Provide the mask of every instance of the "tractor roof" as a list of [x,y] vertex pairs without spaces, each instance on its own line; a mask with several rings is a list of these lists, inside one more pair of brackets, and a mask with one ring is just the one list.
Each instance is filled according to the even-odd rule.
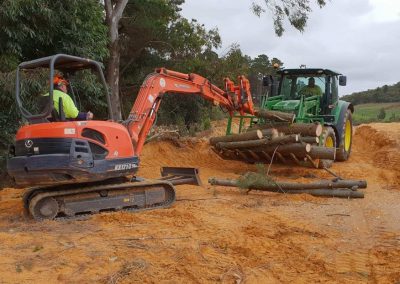
[[37,59],[30,61],[22,62],[19,66],[20,69],[48,68],[49,69],[52,62],[54,64],[54,68],[63,71],[75,71],[79,70],[92,68],[96,68],[96,67],[101,69],[102,64],[96,61],[84,58],[63,54],[57,54],[55,55]]
[[298,69],[283,69],[278,71],[277,73],[280,74],[284,74],[303,75],[313,75],[317,74],[334,75],[340,75],[342,74],[328,69],[318,68],[300,68]]

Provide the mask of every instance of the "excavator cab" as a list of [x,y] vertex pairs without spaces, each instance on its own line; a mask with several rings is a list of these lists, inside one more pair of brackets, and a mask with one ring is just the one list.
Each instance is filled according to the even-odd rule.
[[[18,67],[16,72],[16,99],[17,105],[23,117],[31,124],[62,121],[66,121],[62,106],[62,98],[58,102],[58,112],[54,109],[53,98],[54,88],[52,82],[55,75],[61,72],[67,79],[73,78],[75,74],[84,70],[89,70],[91,73],[96,75],[106,98],[108,111],[108,118],[112,119],[110,96],[106,82],[102,70],[102,64],[96,61],[84,58],[63,54],[55,55],[21,63]],[[36,75],[37,81],[48,76],[46,82],[49,88],[42,94],[33,94],[24,92],[24,81],[32,80],[32,78],[25,80],[23,78],[28,77],[29,73],[33,73],[38,70],[42,71],[40,76]],[[74,90],[71,85],[69,93],[76,104]],[[46,91],[50,94],[47,96],[43,96]]]
[[[102,64],[93,60],[62,54],[55,55],[21,63],[18,67],[16,73],[16,103],[23,117],[29,123],[21,127],[17,132],[14,145],[10,145],[10,158],[7,165],[9,173],[19,185],[30,186],[86,182],[126,176],[135,174],[138,168],[139,160],[133,147],[130,135],[124,126],[113,121],[111,109],[110,97],[102,69]],[[60,72],[63,74],[64,78],[69,79],[69,95],[74,98],[72,86],[74,82],[84,82],[92,77],[95,91],[102,89],[107,102],[107,110],[103,111],[104,120],[95,120],[86,121],[70,120],[65,118],[62,99],[58,100],[58,111],[55,110],[53,99],[53,77]],[[78,98],[89,101],[94,99],[83,92]],[[46,92],[50,95],[43,96]],[[96,114],[97,119],[101,116]]]

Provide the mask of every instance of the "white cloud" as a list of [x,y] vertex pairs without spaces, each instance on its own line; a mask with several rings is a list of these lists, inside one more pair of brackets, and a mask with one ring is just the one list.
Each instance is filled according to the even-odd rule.
[[375,21],[378,22],[389,22],[398,21],[400,18],[400,1],[396,0],[371,0],[369,1],[373,8],[369,16],[370,17]]
[[348,86],[341,89],[341,94],[345,94],[377,87],[386,84],[393,84],[400,81],[400,73],[397,68],[400,64],[400,16],[396,18],[400,8],[400,1],[379,0],[330,0],[323,9],[314,8],[305,31],[301,33],[287,25],[285,34],[280,38],[274,34],[271,17],[268,13],[258,18],[250,10],[251,0],[237,0],[233,1],[225,0],[187,0],[183,7],[183,15],[188,18],[196,18],[208,28],[218,27],[223,41],[223,46],[220,51],[221,55],[231,43],[239,43],[243,52],[253,57],[264,53],[271,57],[277,57],[285,63],[285,67],[297,67],[301,64],[305,64],[309,67],[318,67],[332,69],[348,76]]

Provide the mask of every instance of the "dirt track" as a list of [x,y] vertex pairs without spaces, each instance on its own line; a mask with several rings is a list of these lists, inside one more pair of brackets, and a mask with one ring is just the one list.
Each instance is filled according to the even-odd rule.
[[[206,182],[209,176],[226,177],[235,177],[255,167],[238,162],[223,161],[210,150],[205,139],[187,143],[183,149],[168,142],[154,142],[145,146],[140,173],[143,177],[157,177],[161,165],[199,167],[205,187],[178,186],[178,200],[172,208],[134,214],[122,212],[100,214],[81,221],[49,221],[37,223],[23,217],[20,190],[6,189],[0,191],[0,283],[62,282],[79,283],[103,282],[107,283],[156,282],[186,283],[191,282],[257,283],[303,282],[320,282],[355,283],[364,282],[395,283],[400,281],[400,124],[373,124],[358,126],[354,139],[352,158],[347,163],[335,163],[332,170],[347,178],[367,179],[369,183],[364,200],[352,200],[317,198],[306,195],[288,195],[268,193],[251,193],[245,196],[232,188],[207,186]],[[273,165],[271,173],[281,179],[307,181],[304,175],[330,178],[322,171]],[[217,125],[213,131],[221,133],[221,125]]]

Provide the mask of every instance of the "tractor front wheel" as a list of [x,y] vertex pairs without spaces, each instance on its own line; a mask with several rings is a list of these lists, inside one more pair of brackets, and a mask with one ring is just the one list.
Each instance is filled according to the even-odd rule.
[[[335,148],[336,146],[336,137],[334,129],[332,127],[326,126],[328,127],[324,127],[324,129],[321,135],[320,146],[328,147],[331,148]],[[331,167],[334,161],[333,160],[325,159],[321,159],[320,158],[318,167],[321,168],[327,168]]]
[[336,152],[336,160],[339,161],[347,161],[350,156],[352,144],[352,133],[353,129],[352,120],[352,114],[350,109],[348,109],[345,115],[343,122],[342,136],[340,138],[340,144]]

